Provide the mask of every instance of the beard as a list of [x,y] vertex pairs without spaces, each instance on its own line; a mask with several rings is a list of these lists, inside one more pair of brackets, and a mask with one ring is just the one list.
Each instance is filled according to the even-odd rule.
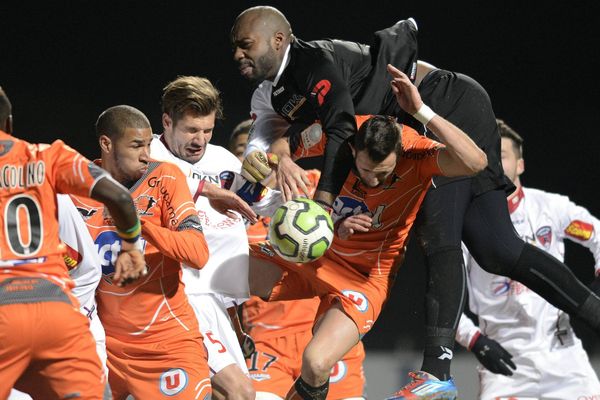
[[276,76],[269,76],[275,68],[277,64],[277,55],[274,49],[269,46],[268,50],[265,54],[258,58],[254,64],[254,74],[248,79],[254,84],[259,84],[265,80],[270,78],[274,78]]

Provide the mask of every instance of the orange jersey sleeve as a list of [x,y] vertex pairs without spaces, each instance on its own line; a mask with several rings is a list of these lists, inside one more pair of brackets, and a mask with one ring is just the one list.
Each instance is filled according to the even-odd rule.
[[19,275],[46,274],[68,280],[67,270],[63,260],[66,248],[59,240],[58,229],[56,193],[75,193],[88,196],[95,182],[103,174],[102,170],[91,167],[91,162],[58,139],[52,145],[42,144],[33,144],[20,140],[0,131],[0,217],[3,233],[0,237],[0,272],[7,275]]
[[181,231],[175,231],[155,225],[152,223],[144,223],[142,226],[142,235],[147,241],[153,245],[163,254],[170,258],[178,260],[191,267],[200,269],[205,265],[208,259],[208,248],[199,222],[190,220],[184,224],[188,225]]

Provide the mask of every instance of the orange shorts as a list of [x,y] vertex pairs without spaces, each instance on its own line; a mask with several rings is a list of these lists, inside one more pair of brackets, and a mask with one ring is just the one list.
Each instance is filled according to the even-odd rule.
[[321,297],[321,304],[318,310],[316,319],[331,307],[334,302],[339,301],[345,312],[356,324],[361,338],[369,331],[378,317],[393,285],[393,277],[386,275],[365,276],[334,253],[330,251],[324,256],[315,261],[303,264],[298,264],[284,260],[276,254],[268,242],[250,244],[250,256],[262,259],[280,266],[285,272],[284,276],[274,288],[268,301],[304,299],[316,296]]
[[47,399],[52,398],[94,399],[102,400],[106,378],[96,350],[96,344],[89,329],[88,319],[81,314],[76,300],[64,294],[72,303],[53,301],[0,305],[0,398],[7,398],[12,387],[29,394],[34,398]]
[[[306,330],[280,337],[264,338],[255,338],[256,351],[251,358],[246,360],[249,372],[252,379],[256,392],[272,393],[284,399],[295,380],[301,375],[302,354],[304,349],[313,336],[310,330]],[[333,369],[330,378],[330,385],[327,399],[334,400],[349,398],[362,397],[364,393],[365,379],[362,366],[365,356],[363,345],[361,341],[349,351],[344,358],[337,363]]]
[[149,399],[166,398],[184,400],[209,399],[212,392],[210,382],[206,351],[203,344],[202,336],[198,333],[197,335],[177,335],[169,339],[153,343],[136,343],[134,339],[127,343],[107,335],[107,365],[109,369],[109,382],[114,400],[125,400],[129,394],[138,399]]

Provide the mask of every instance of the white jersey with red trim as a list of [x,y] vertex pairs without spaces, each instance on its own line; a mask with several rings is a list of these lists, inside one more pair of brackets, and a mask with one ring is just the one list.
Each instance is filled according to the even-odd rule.
[[[471,311],[479,316],[479,325],[482,332],[488,336],[500,342],[509,352],[514,351],[521,352],[537,349],[551,350],[565,343],[581,342],[574,335],[567,315],[560,311],[521,283],[502,276],[487,273],[478,265],[463,245],[463,250],[469,278],[469,304]],[[600,221],[590,214],[588,210],[571,202],[568,197],[535,189],[523,188],[514,194],[509,200],[509,207],[513,224],[520,237],[562,261],[564,260],[564,240],[569,239],[590,249],[596,262],[595,269],[597,275],[600,270]],[[463,314],[457,333],[457,341],[467,347],[478,330]]]
[[218,212],[211,207],[207,198],[194,193],[200,180],[232,190],[250,204],[257,213],[269,215],[282,203],[280,193],[263,187],[251,184],[241,177],[241,161],[223,147],[208,144],[201,161],[191,164],[174,156],[158,136],[151,143],[151,157],[176,164],[188,178],[188,183],[194,197],[210,254],[207,264],[201,270],[184,267],[183,280],[186,286],[186,292],[195,294],[210,293],[224,295],[226,304],[229,297],[237,303],[244,301],[249,297],[248,276],[249,253],[247,236],[244,222],[241,217],[233,219]]
[[[468,272],[469,307],[479,318],[479,328],[463,313],[457,332],[456,339],[461,345],[470,348],[480,332],[497,341],[513,355],[517,369],[512,376],[500,376],[480,367],[480,395],[482,400],[519,396],[539,398],[591,398],[600,395],[600,384],[580,340],[574,333],[567,314],[559,310],[522,284],[505,277],[487,273],[478,265],[463,245],[463,251]],[[600,240],[598,236],[600,221],[591,215],[586,209],[571,202],[568,197],[535,189],[521,188],[508,200],[512,223],[520,237],[562,261],[564,257],[564,239],[570,239],[590,249],[595,259],[595,270],[597,275],[600,269]]]

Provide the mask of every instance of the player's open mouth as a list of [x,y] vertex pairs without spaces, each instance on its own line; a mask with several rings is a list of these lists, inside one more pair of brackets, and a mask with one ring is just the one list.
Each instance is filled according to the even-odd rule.
[[192,155],[198,155],[202,154],[203,150],[203,147],[199,148],[188,148],[188,152]]

